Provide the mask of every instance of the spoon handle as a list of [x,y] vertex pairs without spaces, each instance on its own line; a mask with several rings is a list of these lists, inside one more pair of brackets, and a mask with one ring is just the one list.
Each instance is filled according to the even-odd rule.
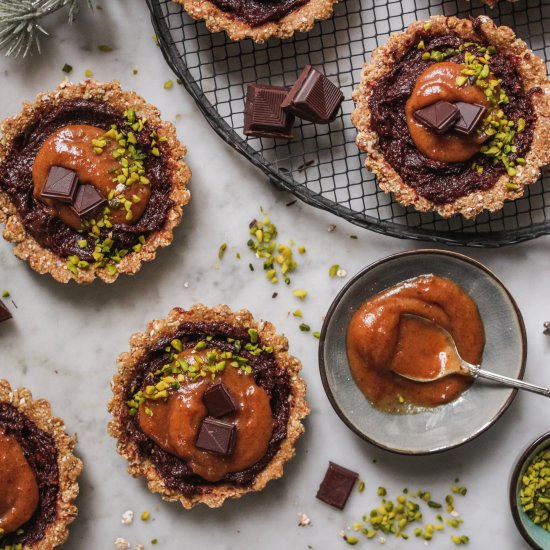
[[540,386],[491,372],[483,370],[479,366],[463,362],[462,366],[467,369],[472,376],[487,379],[501,384],[510,387],[522,389],[543,395],[550,398],[550,388]]

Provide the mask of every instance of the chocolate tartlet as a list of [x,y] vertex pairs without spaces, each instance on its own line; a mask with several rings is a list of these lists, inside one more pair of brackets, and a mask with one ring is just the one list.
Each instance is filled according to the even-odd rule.
[[61,83],[55,91],[39,94],[33,104],[25,104],[20,115],[3,121],[0,145],[0,222],[5,222],[4,238],[16,244],[14,253],[39,273],[49,273],[58,281],[92,282],[97,276],[106,282],[114,282],[120,273],[133,274],[139,270],[142,262],[155,259],[157,248],[169,245],[173,237],[173,229],[181,220],[183,206],[189,201],[190,170],[182,160],[187,150],[177,139],[174,125],[161,120],[159,111],[133,92],[122,91],[117,82],[101,83],[88,80],[79,84]]
[[262,490],[269,480],[282,476],[284,463],[295,455],[294,445],[304,430],[301,420],[310,412],[305,397],[305,384],[298,375],[301,365],[299,360],[287,353],[288,343],[269,322],[256,322],[246,309],[234,313],[223,305],[212,309],[197,304],[188,311],[175,307],[166,319],[151,322],[144,333],[134,334],[131,339],[131,352],[119,355],[119,372],[112,380],[113,398],[108,406],[113,418],[108,430],[118,441],[117,450],[129,463],[129,472],[136,477],[147,477],[149,490],[161,494],[164,500],[180,502],[187,509],[201,503],[218,508],[228,498],[238,498],[249,492]]
[[307,32],[313,27],[316,21],[327,19],[333,15],[333,4],[339,0],[175,0],[195,19],[204,20],[207,27],[211,32],[225,31],[230,39],[238,41],[248,37],[261,44],[272,37],[279,38],[289,38],[296,32]]
[[33,549],[42,550],[52,549],[64,543],[68,536],[68,525],[76,518],[77,510],[73,503],[79,492],[77,479],[82,469],[82,462],[72,454],[75,441],[65,433],[65,426],[61,419],[53,417],[48,402],[44,400],[33,400],[31,392],[23,388],[12,390],[8,382],[0,379],[0,548],[27,550]]
[[[392,36],[387,44],[373,51],[372,60],[363,67],[362,82],[353,94],[357,107],[351,117],[358,130],[357,144],[367,155],[365,164],[376,176],[381,190],[394,193],[396,200],[404,205],[412,205],[419,211],[434,211],[446,218],[458,213],[471,219],[484,210],[494,211],[502,208],[505,200],[513,200],[523,196],[525,186],[535,182],[539,177],[541,168],[550,162],[550,150],[547,145],[550,128],[550,88],[545,65],[508,27],[497,27],[487,16],[465,21],[454,17],[435,16],[426,22],[415,22],[404,32]],[[426,120],[425,107],[432,111]]]

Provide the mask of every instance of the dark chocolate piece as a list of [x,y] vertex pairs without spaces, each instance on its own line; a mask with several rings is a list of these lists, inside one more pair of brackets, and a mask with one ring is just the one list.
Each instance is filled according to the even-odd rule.
[[358,478],[358,474],[329,461],[329,466],[317,493],[316,497],[326,503],[339,509],[343,509],[349,497],[355,483]]
[[215,418],[218,418],[231,413],[236,410],[235,404],[229,392],[223,383],[217,383],[210,387],[203,395],[203,402],[206,407],[208,415]]
[[459,109],[453,104],[449,102],[441,100],[428,106],[414,112],[414,117],[420,122],[429,128],[434,130],[439,133],[444,133],[454,124],[459,116]]
[[470,135],[475,129],[483,117],[487,109],[483,106],[478,104],[472,104],[464,102],[456,102],[455,105],[459,110],[459,117],[452,128],[458,132],[463,134]]
[[244,134],[248,136],[277,138],[288,139],[292,138],[292,129],[295,119],[294,115],[286,112],[282,109],[281,105],[288,92],[287,88],[273,86],[260,84],[249,84],[247,88],[247,94],[244,115]]
[[74,171],[58,166],[52,166],[48,174],[47,178],[39,197],[52,199],[66,203],[72,203],[74,200],[77,188],[78,180],[76,173]]
[[3,302],[0,299],[0,322],[3,322],[8,320],[12,318],[12,316],[10,312]]
[[337,113],[344,98],[343,92],[323,74],[310,65],[306,65],[295,84],[292,87],[282,104],[283,109],[301,118],[315,123],[326,124],[332,122],[336,117]]
[[213,452],[225,456],[230,455],[234,449],[236,438],[236,425],[231,423],[225,422],[208,416],[203,422],[196,442],[196,447],[202,450]]
[[72,206],[77,215],[82,218],[90,216],[100,208],[107,205],[107,202],[99,193],[94,186],[87,184],[81,184],[78,188],[74,202]]

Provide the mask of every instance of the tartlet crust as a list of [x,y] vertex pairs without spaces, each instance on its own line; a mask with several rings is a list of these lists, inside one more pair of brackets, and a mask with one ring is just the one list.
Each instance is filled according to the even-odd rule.
[[[505,200],[514,200],[523,197],[525,187],[537,181],[542,167],[550,162],[550,149],[547,144],[550,131],[550,87],[544,62],[531,51],[525,42],[517,38],[512,30],[505,26],[497,27],[490,18],[481,15],[481,28],[490,43],[501,51],[519,58],[518,68],[525,92],[534,87],[540,87],[543,92],[532,95],[533,108],[537,115],[531,147],[526,156],[526,165],[517,165],[517,175],[512,181],[519,186],[517,190],[509,189],[505,184],[511,179],[505,174],[500,177],[492,188],[463,196],[448,204],[437,204],[419,195],[409,186],[386,160],[379,146],[378,136],[372,127],[369,100],[375,85],[382,76],[392,70],[424,31],[424,21],[418,21],[412,24],[403,32],[393,35],[386,44],[373,51],[371,61],[363,66],[361,83],[353,93],[356,109],[352,114],[352,121],[358,130],[356,142],[360,150],[366,152],[365,166],[376,175],[378,184],[383,191],[393,193],[396,200],[406,206],[411,205],[421,212],[435,211],[445,218],[458,214],[471,219],[485,210],[494,211],[502,208]],[[474,40],[480,37],[475,33],[472,21],[455,17],[433,16],[429,20],[431,25],[430,34],[441,35],[452,33],[467,40]]]
[[57,512],[55,521],[48,526],[42,539],[31,545],[27,544],[23,545],[23,550],[49,550],[61,545],[67,540],[69,534],[68,527],[76,518],[78,511],[74,503],[79,491],[77,479],[82,470],[82,462],[72,453],[76,443],[75,439],[66,434],[63,420],[52,415],[50,404],[44,399],[33,399],[32,393],[27,388],[12,389],[7,380],[0,379],[0,402],[10,404],[27,417],[40,429],[53,438],[58,453],[57,460],[59,489],[57,503]]
[[[144,333],[135,333],[130,340],[130,352],[122,353],[118,358],[118,373],[113,377],[112,384],[113,397],[107,408],[112,415],[108,429],[110,434],[117,439],[117,451],[129,462],[128,471],[133,477],[146,477],[151,493],[160,493],[165,501],[179,501],[185,509],[190,509],[201,502],[212,508],[220,507],[227,498],[239,498],[247,493],[262,490],[270,480],[282,477],[284,464],[295,455],[295,444],[304,431],[301,420],[311,412],[305,397],[306,386],[298,374],[302,366],[298,359],[287,353],[289,341],[283,336],[277,334],[273,325],[269,322],[255,321],[250,312],[244,309],[233,313],[225,304],[210,308],[198,303],[189,310],[173,308],[166,319],[150,321]],[[261,343],[273,347],[278,366],[289,373],[291,390],[290,397],[290,411],[287,427],[287,434],[276,454],[250,485],[245,487],[237,486],[230,483],[223,483],[214,486],[206,485],[203,493],[188,497],[168,488],[152,463],[147,459],[143,459],[139,456],[137,445],[127,436],[123,419],[127,417],[127,405],[124,398],[124,390],[132,379],[134,372],[146,353],[147,349],[161,339],[174,333],[182,322],[204,322],[208,323],[223,322],[236,326],[257,329]]]
[[173,202],[162,228],[150,234],[139,252],[132,251],[123,258],[114,274],[109,273],[106,267],[97,267],[92,264],[85,270],[79,269],[77,275],[73,275],[66,267],[67,260],[40,245],[25,228],[16,209],[5,192],[0,188],[0,222],[6,225],[3,234],[5,239],[15,244],[14,253],[18,258],[28,261],[31,268],[42,275],[48,273],[59,282],[67,283],[72,279],[79,283],[88,283],[98,278],[108,283],[114,282],[122,272],[131,276],[140,270],[142,262],[154,260],[158,247],[167,247],[173,241],[173,229],[181,222],[183,206],[189,202],[190,196],[187,186],[191,178],[191,171],[182,159],[186,153],[186,148],[178,141],[175,128],[172,123],[161,120],[159,110],[134,92],[122,90],[118,82],[100,83],[89,79],[75,85],[65,79],[55,90],[38,94],[34,103],[24,103],[22,111],[17,116],[6,119],[0,127],[0,164],[4,161],[12,143],[45,109],[50,109],[67,100],[83,98],[105,102],[122,111],[132,106],[140,116],[146,117],[153,126],[158,126],[157,133],[167,139],[165,148],[167,165],[171,176],[171,191],[169,197]]
[[177,3],[182,5],[186,12],[194,18],[200,20],[204,20],[207,27],[211,32],[225,31],[231,40],[238,41],[249,38],[258,43],[262,43],[273,37],[283,39],[291,37],[296,32],[307,32],[313,27],[316,21],[324,20],[330,18],[333,13],[333,5],[339,0],[312,0],[290,12],[277,21],[267,22],[257,26],[253,26],[224,11],[210,0],[173,0]]

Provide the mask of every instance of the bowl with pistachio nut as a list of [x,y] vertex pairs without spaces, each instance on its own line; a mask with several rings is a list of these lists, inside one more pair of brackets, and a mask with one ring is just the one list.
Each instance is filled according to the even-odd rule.
[[525,449],[516,463],[512,472],[510,484],[510,502],[512,514],[516,525],[521,534],[531,547],[538,550],[544,550],[550,548],[550,431],[538,438]]

